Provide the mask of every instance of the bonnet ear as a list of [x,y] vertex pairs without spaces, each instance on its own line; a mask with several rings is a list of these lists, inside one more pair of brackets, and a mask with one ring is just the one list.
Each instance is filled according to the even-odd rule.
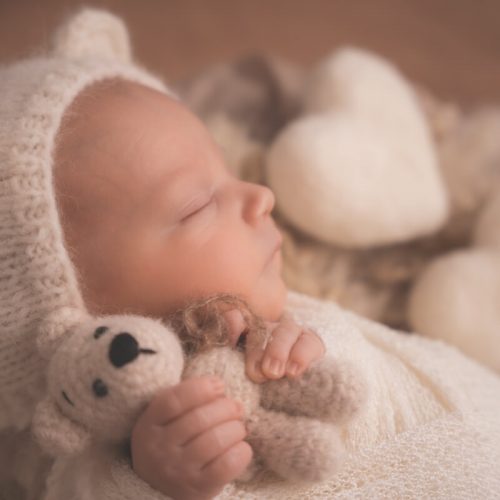
[[86,447],[90,440],[90,434],[83,426],[70,420],[65,416],[61,412],[51,399],[47,398],[38,403],[34,413],[31,427],[33,435],[43,449],[52,456],[70,455],[82,452]]
[[89,57],[95,57],[107,59],[113,59],[123,62],[131,62],[131,49],[129,36],[127,28],[123,21],[115,15],[105,10],[93,8],[83,8],[67,20],[56,30],[52,44],[52,54],[58,57],[73,59]]

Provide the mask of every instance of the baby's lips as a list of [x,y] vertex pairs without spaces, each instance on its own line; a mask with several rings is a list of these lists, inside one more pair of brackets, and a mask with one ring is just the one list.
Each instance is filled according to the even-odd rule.
[[242,314],[239,309],[232,309],[222,314],[228,326],[230,338],[230,343],[232,347],[236,347],[240,336],[246,328],[246,323]]

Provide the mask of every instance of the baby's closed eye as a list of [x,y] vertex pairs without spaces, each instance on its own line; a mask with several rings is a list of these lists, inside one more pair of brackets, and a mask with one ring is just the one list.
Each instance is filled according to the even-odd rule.
[[202,201],[195,200],[191,203],[189,203],[187,208],[181,212],[187,215],[181,215],[180,222],[184,223],[190,220],[201,213],[206,211],[206,209],[213,208],[215,204],[215,198],[212,194],[209,199],[205,199]]

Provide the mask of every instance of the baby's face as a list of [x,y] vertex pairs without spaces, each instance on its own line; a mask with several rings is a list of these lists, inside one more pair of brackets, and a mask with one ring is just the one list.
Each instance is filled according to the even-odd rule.
[[283,311],[286,289],[281,277],[280,235],[270,215],[275,197],[267,187],[241,181],[229,172],[217,147],[200,121],[181,104],[156,91],[131,83],[121,82],[113,87],[97,84],[78,96],[65,115],[55,156],[55,186],[65,237],[72,259],[79,274],[83,297],[90,312],[101,315],[126,312],[163,317],[192,299],[218,292],[236,293],[246,298],[257,313],[269,320],[277,320]]

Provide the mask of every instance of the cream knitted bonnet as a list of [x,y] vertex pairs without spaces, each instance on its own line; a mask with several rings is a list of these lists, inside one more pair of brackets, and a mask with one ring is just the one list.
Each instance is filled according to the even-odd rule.
[[0,429],[11,426],[21,429],[29,425],[34,406],[44,393],[44,375],[47,362],[38,350],[37,345],[41,325],[48,329],[54,319],[53,328],[63,328],[69,310],[79,310],[87,314],[76,278],[77,274],[66,250],[55,199],[52,173],[55,138],[65,110],[83,88],[99,80],[118,77],[140,83],[172,96],[162,81],[132,62],[128,32],[122,21],[111,13],[93,8],[84,8],[62,24],[55,34],[49,53],[0,68]]

